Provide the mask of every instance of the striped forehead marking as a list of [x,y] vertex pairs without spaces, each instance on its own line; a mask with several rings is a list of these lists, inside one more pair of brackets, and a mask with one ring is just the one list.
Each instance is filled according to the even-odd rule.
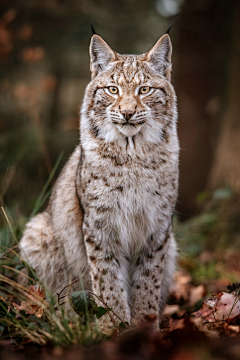
[[126,80],[127,81],[129,82],[134,80],[134,78],[138,70],[136,65],[137,63],[136,58],[134,57],[127,57],[123,64],[123,68],[122,68],[124,76],[125,76]]
[[141,72],[141,67],[138,60],[133,56],[126,56],[119,66],[119,71],[117,71],[114,75],[114,81],[121,85],[125,85],[124,84],[133,82],[138,85],[139,84],[144,81],[144,75],[142,71]]

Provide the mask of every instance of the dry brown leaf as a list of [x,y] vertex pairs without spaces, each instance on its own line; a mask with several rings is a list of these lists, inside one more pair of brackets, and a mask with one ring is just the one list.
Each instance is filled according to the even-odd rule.
[[185,326],[185,320],[184,318],[180,319],[175,319],[171,318],[169,322],[169,330],[170,332],[178,329],[183,329]]
[[20,312],[21,310],[25,311],[26,314],[33,314],[39,318],[41,318],[43,314],[43,308],[36,305],[29,301],[23,301],[22,300],[21,305],[19,305],[14,302],[13,301],[13,305],[16,311],[16,318],[19,318],[20,316]]
[[219,325],[221,328],[223,324],[221,323],[216,323],[216,327],[212,327],[212,323],[203,323],[202,319],[200,318],[192,318],[191,321],[195,324],[199,331],[203,333],[208,337],[214,339],[220,338],[218,337],[220,336],[219,329]]
[[230,293],[222,292],[215,296],[214,295],[210,298],[204,301],[201,309],[196,312],[191,314],[198,318],[199,316],[205,322],[213,322],[225,320],[229,318],[230,319],[240,316],[240,302],[236,300],[236,292]]
[[177,300],[178,301],[182,298],[186,301],[189,297],[189,290],[190,286],[191,278],[189,275],[184,273],[180,271],[176,271],[174,275],[174,278],[170,287],[170,289],[169,291],[171,296],[175,297]]
[[179,305],[166,305],[165,309],[164,310],[162,315],[171,315],[175,313],[177,313],[181,310],[180,309]]
[[205,293],[205,289],[204,285],[198,285],[200,286],[190,288],[189,299],[189,305],[191,306],[195,304],[204,297]]
[[21,310],[25,311],[26,314],[30,314],[31,316],[33,314],[39,318],[41,318],[43,314],[44,309],[43,308],[44,306],[48,306],[49,304],[45,299],[45,290],[43,286],[42,288],[38,285],[30,285],[28,290],[31,292],[26,292],[26,297],[30,300],[26,301],[22,301],[20,306],[14,302],[13,301],[13,305],[16,311],[16,318],[20,317],[20,312]]
[[35,293],[37,299],[37,297],[39,297],[45,299],[46,295],[45,294],[45,290],[43,286],[42,288],[38,285],[30,285],[29,287],[29,291],[30,291],[34,294],[30,294],[29,297],[30,298],[34,297],[34,295]]
[[229,324],[228,329],[236,333],[239,333],[240,331],[240,326],[238,325],[230,325]]

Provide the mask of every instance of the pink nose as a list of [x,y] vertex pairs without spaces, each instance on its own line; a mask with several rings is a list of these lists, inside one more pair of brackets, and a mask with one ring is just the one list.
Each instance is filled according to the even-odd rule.
[[134,111],[128,110],[125,110],[121,111],[121,112],[126,120],[129,120],[134,113]]

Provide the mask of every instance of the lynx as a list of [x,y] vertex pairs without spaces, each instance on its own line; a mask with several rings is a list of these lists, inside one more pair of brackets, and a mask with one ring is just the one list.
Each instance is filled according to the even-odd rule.
[[155,326],[159,325],[159,317],[166,302],[169,286],[175,266],[177,248],[172,229],[172,218],[177,197],[178,182],[179,143],[177,133],[177,105],[176,96],[171,81],[171,61],[172,45],[168,34],[163,35],[149,51],[140,55],[121,55],[112,50],[100,36],[93,34],[90,46],[91,80],[86,89],[81,110],[80,127],[80,142],[66,164],[55,185],[48,206],[45,211],[32,218],[27,224],[21,240],[21,254],[36,271],[40,279],[46,283],[53,293],[59,291],[71,280],[81,277],[85,288],[90,289],[101,298],[125,321],[136,325],[144,321],[146,315],[155,314],[156,320]]

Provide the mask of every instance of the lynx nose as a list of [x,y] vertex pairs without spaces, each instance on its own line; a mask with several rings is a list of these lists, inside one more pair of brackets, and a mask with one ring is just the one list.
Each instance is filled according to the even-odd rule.
[[128,110],[125,110],[121,111],[121,112],[126,120],[129,120],[134,113],[134,111]]

